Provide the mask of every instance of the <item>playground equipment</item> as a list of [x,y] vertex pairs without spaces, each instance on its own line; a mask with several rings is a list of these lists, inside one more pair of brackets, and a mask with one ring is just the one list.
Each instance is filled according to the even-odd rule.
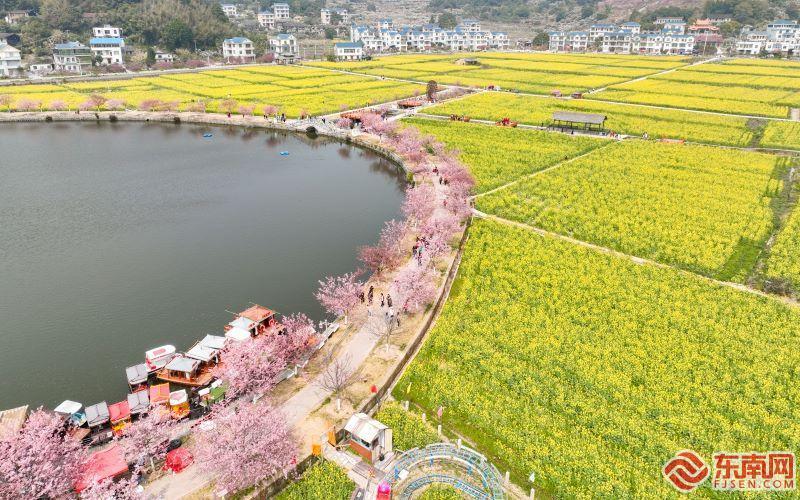
[[[500,500],[505,498],[503,490],[501,476],[497,468],[488,461],[485,456],[466,446],[447,443],[435,443],[422,448],[415,448],[407,451],[398,457],[394,465],[394,470],[390,480],[401,499],[409,499],[416,490],[433,483],[442,483],[451,485],[471,498],[486,500]],[[431,465],[435,463],[447,463],[457,465],[465,469],[470,477],[477,478],[482,485],[480,489],[466,481],[449,475],[438,473],[430,473],[414,479],[406,485],[402,484],[412,470],[422,465]]]

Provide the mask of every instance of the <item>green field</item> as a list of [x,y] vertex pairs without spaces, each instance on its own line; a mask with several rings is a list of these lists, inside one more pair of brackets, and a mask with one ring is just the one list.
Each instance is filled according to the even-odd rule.
[[694,449],[708,459],[718,450],[796,450],[800,444],[800,393],[797,388],[800,357],[795,346],[800,339],[800,311],[779,301],[721,286],[676,270],[640,264],[499,223],[479,221],[472,226],[457,279],[445,307],[420,352],[395,389],[395,397],[409,399],[431,412],[444,405],[444,424],[465,434],[503,470],[509,468],[519,485],[534,470],[538,491],[559,498],[678,498],[676,492],[661,478],[661,467],[678,449]]
[[469,167],[477,182],[477,192],[485,192],[529,174],[541,170],[610,143],[606,140],[549,133],[535,130],[491,127],[485,125],[425,119],[407,119],[403,122],[418,128],[423,134],[432,134],[450,148],[460,151],[460,157]]
[[754,265],[760,249],[772,229],[774,216],[769,202],[781,193],[783,165],[775,156],[704,146],[689,146],[640,141],[627,141],[595,152],[587,156],[478,199],[477,206],[481,211],[528,224],[634,255],[681,267],[723,279],[743,279]]
[[324,460],[313,465],[303,473],[299,480],[290,485],[276,496],[276,500],[349,500],[355,487],[354,483],[340,467],[332,462]]
[[[646,133],[652,138],[667,138],[714,144],[737,146],[748,146],[754,137],[746,118],[714,115],[680,110],[647,108],[583,99],[546,99],[534,96],[485,92],[446,103],[424,111],[427,113],[446,116],[453,115],[465,115],[472,118],[496,121],[506,117],[522,123],[540,126],[551,124],[553,111],[566,111],[604,114],[607,118],[605,128],[618,133],[641,136]],[[775,139],[774,143],[800,148],[800,137],[793,136]]]

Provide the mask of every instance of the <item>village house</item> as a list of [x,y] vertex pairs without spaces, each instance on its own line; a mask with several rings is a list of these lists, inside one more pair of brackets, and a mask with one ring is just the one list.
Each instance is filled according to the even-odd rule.
[[93,56],[90,48],[76,41],[65,42],[67,43],[56,44],[53,51],[54,69],[57,72],[82,74],[91,70]]
[[14,47],[4,42],[0,43],[0,76],[5,77],[21,76],[22,72],[21,59],[20,51]]
[[323,8],[320,12],[321,20],[321,24],[326,25],[332,24],[332,17],[334,13],[338,15],[340,19],[338,24],[343,25],[349,24],[350,16],[347,10],[342,8],[335,9],[331,9]]
[[364,57],[364,44],[361,42],[342,42],[334,44],[334,56],[339,61],[346,61],[359,60]]
[[122,29],[117,27],[111,26],[107,24],[102,26],[92,28],[92,36],[98,38],[105,37],[122,38]]
[[276,21],[285,21],[290,19],[290,6],[286,3],[276,3],[272,5],[272,9],[275,16]]
[[23,21],[29,17],[30,17],[30,12],[23,10],[14,10],[6,13],[4,17],[4,23],[11,25],[16,24]]
[[654,23],[657,26],[661,26],[661,31],[665,33],[680,34],[680,35],[685,34],[687,22],[683,18],[675,17],[660,17],[655,20]]
[[155,58],[156,62],[161,62],[172,63],[175,61],[175,57],[173,53],[166,52],[159,50],[155,50]]
[[264,29],[271,30],[275,29],[276,22],[276,18],[274,12],[270,10],[271,11],[262,11],[257,14],[257,20],[260,27]]
[[224,14],[229,18],[234,18],[238,17],[238,10],[236,4],[231,4],[226,3],[222,4],[219,4]]
[[282,63],[292,63],[297,58],[299,53],[297,41],[294,35],[282,33],[269,39],[269,50],[275,54],[276,61]]
[[407,26],[395,27],[391,19],[382,19],[374,26],[350,26],[350,41],[363,43],[364,54],[388,52],[415,51],[427,51],[435,48],[452,50],[456,51],[461,50],[477,51],[490,49],[505,50],[509,48],[510,42],[507,34],[503,32],[490,32],[481,30],[480,22],[473,20],[466,20],[460,24],[453,30],[444,30],[436,24],[426,24],[422,26]]
[[743,29],[735,48],[737,53],[745,55],[758,55],[762,53],[775,54],[780,53],[788,55],[792,55],[800,49],[800,26],[796,20],[778,20],[768,23],[765,30]]
[[247,38],[243,37],[235,37],[233,38],[225,39],[222,44],[223,52],[223,57],[226,61],[230,62],[232,59],[245,61],[255,61],[255,52],[253,42]]
[[582,52],[587,50],[588,44],[591,37],[588,32],[582,31],[565,32],[563,31],[549,32],[549,50],[556,52]]
[[124,57],[125,43],[123,38],[117,37],[95,37],[90,39],[90,49],[96,59],[101,65],[124,64]]

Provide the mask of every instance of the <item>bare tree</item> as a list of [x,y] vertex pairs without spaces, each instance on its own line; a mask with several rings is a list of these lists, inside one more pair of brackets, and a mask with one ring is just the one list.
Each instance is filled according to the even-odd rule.
[[384,342],[386,352],[388,353],[392,336],[399,330],[399,318],[393,310],[391,309],[385,311],[383,316],[378,315],[370,317],[365,325],[371,335],[383,340]]
[[341,410],[341,396],[344,390],[351,384],[355,377],[355,371],[352,366],[351,356],[348,354],[334,358],[332,352],[327,355],[325,360],[326,366],[318,382],[320,386],[325,390],[331,392],[336,399],[336,406],[337,412]]

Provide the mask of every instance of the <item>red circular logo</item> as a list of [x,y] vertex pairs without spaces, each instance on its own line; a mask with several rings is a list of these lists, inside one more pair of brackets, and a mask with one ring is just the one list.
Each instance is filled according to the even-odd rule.
[[691,492],[707,479],[710,473],[709,467],[698,454],[691,450],[681,450],[676,455],[665,464],[662,470],[664,477],[679,491],[686,493]]

